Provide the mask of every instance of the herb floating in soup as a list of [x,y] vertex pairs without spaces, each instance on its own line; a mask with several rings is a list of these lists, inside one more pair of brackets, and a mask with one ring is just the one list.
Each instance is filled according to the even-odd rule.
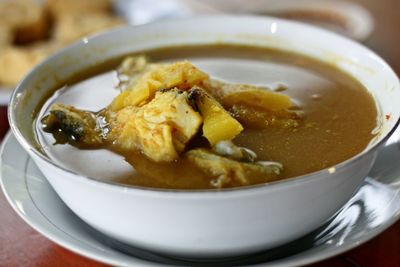
[[[341,154],[329,162],[319,162],[313,170],[312,164],[306,162],[314,159],[298,157],[295,161],[304,163],[304,167],[300,172],[291,158],[301,154],[301,149],[313,149],[321,144],[305,143],[315,134],[332,134],[332,141],[348,123],[338,124],[336,120],[344,120],[339,109],[344,105],[320,107],[321,111],[313,110],[314,116],[303,105],[309,104],[300,101],[296,102],[286,94],[248,84],[233,84],[213,79],[206,73],[188,61],[179,61],[172,63],[151,63],[143,56],[125,57],[117,70],[121,92],[109,105],[97,112],[88,111],[58,103],[52,105],[48,114],[41,119],[44,130],[53,134],[58,143],[67,143],[81,149],[93,149],[106,148],[122,156],[144,177],[133,184],[157,187],[174,188],[220,188],[241,186],[269,182],[297,175],[331,166],[345,159]],[[355,144],[355,149],[350,148],[343,152],[347,158],[361,151],[373,136],[372,132],[376,123],[376,110],[371,96],[365,90],[355,95],[364,97],[364,102],[370,105],[366,109],[367,122],[359,129],[364,133],[363,145]],[[326,109],[331,109],[331,124],[326,122]],[[269,144],[272,149],[270,155],[260,150]],[[319,95],[312,95],[310,102],[318,102]],[[345,105],[355,105],[358,99],[353,99],[354,103],[347,99]],[[279,149],[287,153],[280,154]],[[321,151],[328,154],[333,151]],[[311,103],[312,109],[317,106]]]

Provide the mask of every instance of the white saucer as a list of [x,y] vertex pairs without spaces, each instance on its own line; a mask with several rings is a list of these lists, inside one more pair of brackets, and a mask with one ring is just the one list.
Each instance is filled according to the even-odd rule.
[[0,155],[1,159],[1,185],[8,200],[18,214],[30,225],[39,232],[56,243],[77,253],[104,263],[120,266],[140,266],[185,265],[200,266],[210,263],[214,266],[225,265],[292,266],[308,264],[331,257],[353,248],[367,241],[382,232],[395,222],[400,216],[400,167],[397,163],[400,158],[400,145],[398,139],[400,130],[391,138],[379,157],[370,175],[382,182],[374,180],[368,177],[358,192],[333,219],[319,229],[300,239],[280,247],[253,255],[232,259],[220,260],[216,262],[194,262],[187,259],[177,259],[126,246],[107,238],[89,227],[68,209],[56,194],[24,150],[19,145],[13,135],[9,134],[5,137]]
[[5,87],[0,85],[0,105],[3,106],[7,106],[10,98],[13,91],[13,89],[8,87]]

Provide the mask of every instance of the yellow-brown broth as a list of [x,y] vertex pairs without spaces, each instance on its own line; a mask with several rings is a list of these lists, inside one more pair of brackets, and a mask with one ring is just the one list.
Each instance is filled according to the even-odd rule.
[[[331,65],[300,55],[262,48],[226,45],[213,45],[209,46],[176,47],[144,52],[153,61],[172,60],[176,58],[219,57],[248,58],[276,62],[301,68],[318,75],[327,82],[322,86],[310,84],[307,88],[292,91],[290,87],[282,93],[288,95],[298,103],[305,116],[297,128],[270,127],[265,129],[246,129],[233,141],[238,145],[248,148],[256,152],[259,160],[270,160],[280,162],[285,166],[280,179],[297,176],[327,168],[350,158],[363,150],[374,136],[372,132],[377,124],[377,112],[375,103],[372,97],[368,92],[358,81]],[[176,162],[167,164],[160,164],[152,162],[139,153],[133,153],[125,156],[126,160],[142,173],[146,174],[150,168],[152,172],[147,175],[131,175],[124,177],[110,177],[113,181],[122,183],[149,187],[191,189],[211,188],[210,179],[187,160],[181,159]],[[105,70],[115,68],[117,59],[100,65],[87,71],[83,71],[70,79],[68,83],[81,81]],[[250,177],[251,184],[263,183],[262,177]],[[277,81],[285,84],[285,79]],[[229,186],[237,186],[236,183]]]

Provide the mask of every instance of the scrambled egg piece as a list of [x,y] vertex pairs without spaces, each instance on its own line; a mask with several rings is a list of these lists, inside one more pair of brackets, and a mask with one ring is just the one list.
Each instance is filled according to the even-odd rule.
[[114,140],[113,145],[124,151],[136,150],[140,150],[149,158],[157,162],[169,162],[175,160],[184,149],[187,143],[198,131],[203,121],[199,113],[193,110],[187,100],[187,93],[177,89],[173,89],[165,92],[157,92],[154,99],[150,102],[142,107],[129,106],[111,114],[109,119],[111,131],[107,138]]
[[122,93],[115,98],[109,107],[113,111],[117,111],[128,106],[140,106],[145,104],[154,97],[157,90],[162,89],[177,88],[184,91],[188,90],[194,86],[202,86],[209,81],[208,75],[197,68],[187,61],[179,62],[173,64],[161,65],[146,72],[139,78],[132,81]]

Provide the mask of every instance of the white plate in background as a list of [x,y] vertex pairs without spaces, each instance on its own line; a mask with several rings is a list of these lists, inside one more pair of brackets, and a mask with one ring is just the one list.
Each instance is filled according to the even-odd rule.
[[[374,20],[370,12],[364,7],[359,4],[350,1],[340,0],[166,0],[159,4],[160,1],[154,0],[135,0],[131,1],[115,0],[115,7],[117,12],[123,15],[127,19],[129,23],[134,25],[147,23],[168,18],[179,17],[186,17],[195,15],[214,14],[255,14],[272,16],[285,17],[284,14],[291,13],[294,20],[304,21],[312,24],[332,30],[358,41],[364,41],[369,37],[374,28]],[[302,12],[297,14],[297,20],[294,12]]]

